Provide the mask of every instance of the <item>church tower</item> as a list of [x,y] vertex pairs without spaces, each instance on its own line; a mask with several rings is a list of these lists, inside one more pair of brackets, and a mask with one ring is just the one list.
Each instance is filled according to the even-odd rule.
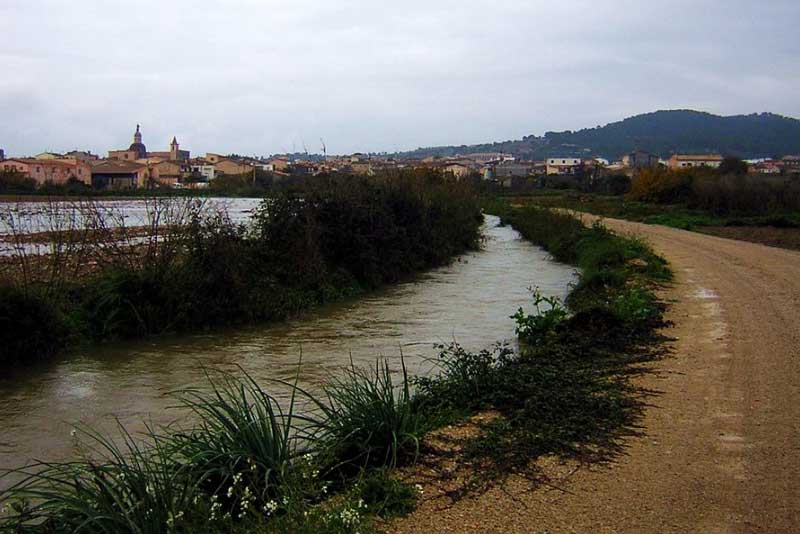
[[175,136],[170,144],[170,160],[175,161],[179,160],[179,144]]
[[134,137],[134,141],[129,148],[129,152],[134,152],[137,157],[132,159],[142,159],[147,157],[147,151],[145,146],[142,142],[142,135],[140,131],[140,126],[138,123]]

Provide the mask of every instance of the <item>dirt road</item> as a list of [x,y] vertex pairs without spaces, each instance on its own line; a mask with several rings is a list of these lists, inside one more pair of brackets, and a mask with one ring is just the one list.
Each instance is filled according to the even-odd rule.
[[510,533],[549,532],[800,532],[800,253],[661,227],[606,219],[605,223],[619,232],[641,234],[671,262],[677,281],[663,296],[674,301],[668,317],[676,324],[668,333],[676,338],[673,356],[656,364],[657,372],[640,380],[642,385],[659,391],[643,421],[644,436],[628,439],[627,454],[612,465],[573,470],[571,466],[555,464],[548,469],[557,477],[554,486],[529,491],[523,481],[513,481],[476,499],[466,499],[443,511],[423,506],[416,514],[396,524],[396,532],[487,532]]

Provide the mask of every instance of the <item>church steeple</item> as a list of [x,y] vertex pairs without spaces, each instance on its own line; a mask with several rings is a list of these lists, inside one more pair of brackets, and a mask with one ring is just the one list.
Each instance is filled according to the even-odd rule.
[[142,159],[147,157],[147,150],[145,146],[142,142],[142,135],[140,130],[140,126],[138,123],[134,137],[134,141],[129,148],[129,151],[136,153],[136,159]]
[[174,136],[170,146],[172,149],[177,151],[179,148],[179,144],[177,141],[176,137]]

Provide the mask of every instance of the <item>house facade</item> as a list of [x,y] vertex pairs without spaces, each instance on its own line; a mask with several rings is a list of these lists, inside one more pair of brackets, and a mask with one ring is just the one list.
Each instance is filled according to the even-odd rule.
[[150,177],[155,181],[162,185],[174,185],[180,182],[183,176],[191,172],[191,167],[186,163],[179,161],[172,160],[170,161],[160,161],[150,166]]
[[150,177],[150,172],[147,165],[142,164],[130,161],[121,161],[109,160],[97,164],[92,167],[91,178],[92,187],[99,189],[110,189],[114,190],[133,189],[147,184]]
[[714,154],[702,155],[693,155],[673,154],[667,162],[668,167],[673,170],[677,170],[700,167],[715,168],[719,167],[722,162],[723,158],[721,155]]
[[547,175],[570,175],[577,174],[582,167],[583,162],[581,158],[569,157],[552,157],[547,159],[546,166],[547,164]]
[[469,175],[473,171],[470,167],[464,164],[460,163],[452,163],[444,167],[444,172],[451,175],[456,178],[459,179],[463,178]]
[[784,171],[788,174],[800,174],[800,156],[796,155],[788,155],[783,157],[781,161]]
[[635,169],[651,167],[656,167],[659,163],[659,157],[642,150],[636,150],[627,154],[622,157],[622,162],[625,167]]
[[508,177],[525,177],[530,176],[533,172],[533,163],[516,162],[509,160],[510,161],[505,161],[499,164],[495,167],[495,175],[497,179]]
[[41,160],[29,158],[3,160],[0,164],[0,170],[18,172],[36,181],[40,185],[47,183],[58,184],[64,184],[72,178],[87,184],[91,184],[92,168],[87,163],[69,159],[47,159]]
[[253,168],[247,165],[228,159],[221,159],[213,165],[215,170],[215,175],[223,174],[226,175],[238,175],[252,172]]
[[81,151],[75,150],[65,153],[64,157],[68,159],[74,159],[79,161],[88,162],[95,161],[99,160],[99,156],[88,151]]
[[190,169],[191,174],[203,177],[204,181],[208,182],[214,180],[216,176],[215,168],[214,165],[202,162],[197,161],[191,164]]

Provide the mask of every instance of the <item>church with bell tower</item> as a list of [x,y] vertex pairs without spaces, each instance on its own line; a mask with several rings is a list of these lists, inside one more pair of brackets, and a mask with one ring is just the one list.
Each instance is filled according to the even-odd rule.
[[133,142],[128,149],[114,150],[108,152],[108,159],[124,161],[141,162],[148,159],[147,163],[153,160],[182,162],[190,159],[190,152],[185,150],[180,150],[180,146],[175,136],[169,146],[169,151],[155,152],[148,152],[142,140],[141,126],[138,123],[133,137]]

